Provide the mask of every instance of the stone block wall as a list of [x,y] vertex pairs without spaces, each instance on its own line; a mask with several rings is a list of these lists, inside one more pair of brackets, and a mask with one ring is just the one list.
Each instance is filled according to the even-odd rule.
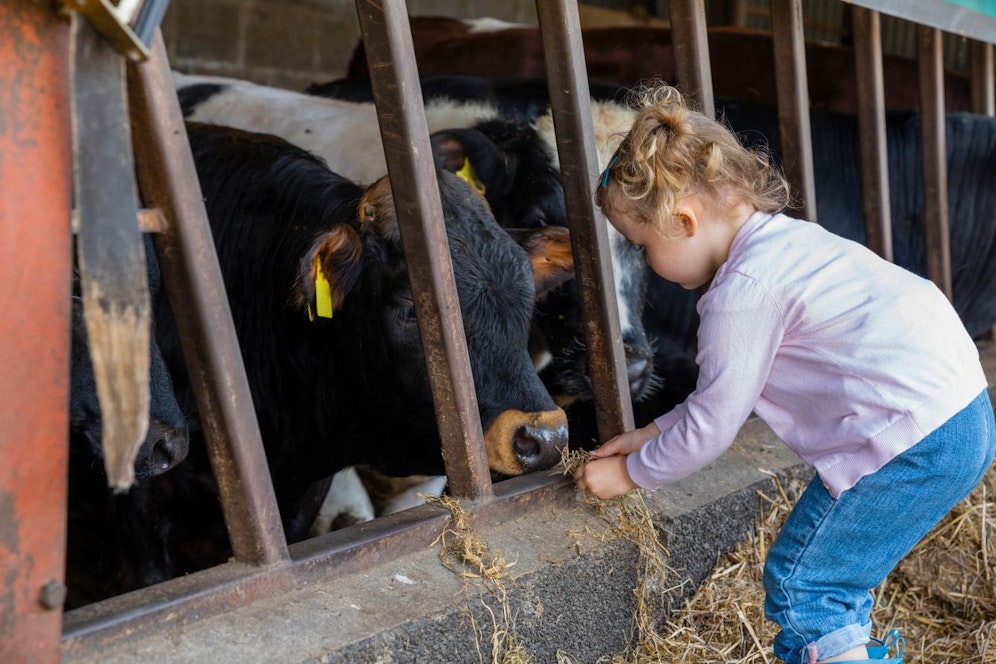
[[[359,38],[359,28],[354,0],[173,0],[162,24],[164,39],[172,67],[183,72],[236,77],[293,89],[302,89],[312,82],[324,82],[343,75]],[[535,2],[531,0],[410,0],[407,4],[409,15],[444,15],[458,17],[491,16],[509,21],[536,23]]]

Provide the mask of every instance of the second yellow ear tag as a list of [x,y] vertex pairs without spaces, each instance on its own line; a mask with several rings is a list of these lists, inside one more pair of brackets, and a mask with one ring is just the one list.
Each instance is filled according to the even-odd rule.
[[479,193],[483,196],[486,194],[486,186],[478,180],[475,172],[468,158],[465,157],[462,167],[454,173],[474,188]]
[[329,283],[322,270],[320,258],[316,256],[314,261],[315,273],[316,311],[318,317],[329,318],[333,317],[333,308],[331,296],[331,288]]

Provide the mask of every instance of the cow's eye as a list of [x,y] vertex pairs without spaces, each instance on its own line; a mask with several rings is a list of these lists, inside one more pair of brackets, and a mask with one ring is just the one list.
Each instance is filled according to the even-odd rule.
[[400,296],[396,298],[395,305],[395,314],[400,322],[413,323],[416,321],[414,303],[411,297]]
[[529,229],[542,228],[546,227],[548,224],[546,216],[541,210],[531,210],[523,216],[522,222],[520,227]]

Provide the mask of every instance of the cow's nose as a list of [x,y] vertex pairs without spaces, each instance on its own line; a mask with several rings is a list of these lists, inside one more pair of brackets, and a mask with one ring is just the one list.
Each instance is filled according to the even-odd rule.
[[656,386],[654,375],[654,365],[650,351],[645,351],[628,344],[623,344],[626,355],[626,364],[627,376],[631,397],[635,400],[641,400],[645,397],[647,392]]
[[568,445],[568,430],[566,425],[551,427],[540,427],[529,425],[524,425],[517,430],[514,439],[514,449],[517,458],[525,472],[552,467],[560,458],[560,450]]
[[630,358],[627,362],[627,374],[632,391],[636,392],[647,376],[650,365],[648,360],[641,358]]
[[165,473],[180,463],[186,458],[189,447],[189,441],[186,429],[178,429],[153,421],[149,427],[148,440],[152,441],[149,463],[149,474],[153,476]]

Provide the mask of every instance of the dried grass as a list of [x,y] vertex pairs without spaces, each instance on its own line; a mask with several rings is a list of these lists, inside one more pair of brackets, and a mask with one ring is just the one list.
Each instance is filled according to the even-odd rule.
[[[996,605],[993,582],[996,547],[992,531],[996,514],[991,498],[996,494],[996,468],[971,496],[954,508],[875,591],[876,605],[872,618],[877,634],[899,627],[907,642],[906,660],[936,664],[996,664]],[[776,480],[775,496],[761,493],[762,513],[750,536],[728,555],[723,558],[696,594],[664,624],[666,655],[659,661],[713,664],[776,662],[769,647],[778,629],[763,617],[762,569],[767,550],[805,484],[794,480],[784,486]]]
[[[663,544],[642,490],[637,490],[617,498],[605,500],[582,496],[582,500],[591,507],[611,524],[614,536],[623,538],[635,544],[638,555],[638,570],[637,585],[634,589],[636,608],[633,620],[633,639],[626,651],[607,660],[613,664],[637,664],[668,661],[667,637],[657,629],[658,622],[667,611],[669,598],[682,584],[679,578],[677,587],[672,587],[674,578],[678,578],[668,564],[670,555]],[[561,468],[564,474],[571,475],[582,465],[591,459],[591,455],[582,449],[562,452]]]
[[[668,597],[678,589],[668,564],[668,556],[640,490],[607,502],[582,496],[582,500],[611,523],[613,534],[634,542],[640,556],[632,644],[625,652],[599,661],[614,664],[648,664],[655,661],[676,664],[775,664],[771,644],[778,629],[764,618],[762,572],[768,548],[805,485],[801,480],[780,481],[774,477],[775,490],[771,494],[760,492],[761,514],[747,538],[720,561],[696,593],[661,623]],[[906,661],[936,664],[996,664],[996,536],[992,530],[996,519],[996,466],[974,493],[952,510],[875,591],[876,605],[872,618],[877,634],[898,627],[907,641]],[[499,613],[492,611],[491,664],[524,664],[533,660],[516,636],[505,593],[509,566],[500,552],[491,552],[466,525],[466,517],[455,502],[444,497],[435,500],[453,512],[452,524],[440,535],[443,563],[468,579],[480,579],[499,600]],[[584,451],[565,452],[560,470],[569,475],[592,457]],[[575,664],[570,655],[558,650],[557,664]],[[480,644],[483,634],[475,624]]]
[[[463,578],[465,592],[475,585],[490,593],[497,605],[497,611],[480,597],[481,604],[490,617],[491,624],[490,635],[486,634],[484,626],[479,625],[472,612],[468,611],[468,617],[475,634],[475,642],[479,661],[494,664],[530,664],[534,661],[516,634],[514,616],[508,600],[506,584],[513,581],[509,570],[515,564],[507,561],[503,553],[487,546],[469,525],[467,515],[455,499],[445,495],[438,497],[426,497],[427,502],[438,504],[451,512],[451,519],[433,544],[441,544],[440,558],[444,566]],[[485,641],[489,645],[487,658],[482,645]]]

